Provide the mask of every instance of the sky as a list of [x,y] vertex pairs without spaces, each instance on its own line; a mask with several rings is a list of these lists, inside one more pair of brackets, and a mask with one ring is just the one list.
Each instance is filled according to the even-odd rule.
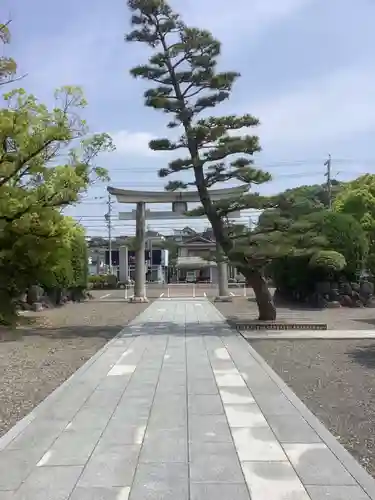
[[[223,70],[239,71],[242,75],[235,86],[230,100],[216,109],[217,114],[251,113],[262,122],[256,131],[260,138],[262,152],[254,156],[255,164],[271,173],[274,179],[262,188],[262,193],[274,193],[298,185],[324,182],[324,163],[328,154],[332,154],[332,173],[337,179],[348,180],[366,172],[375,172],[374,136],[375,132],[375,32],[373,28],[375,16],[375,0],[215,0],[171,0],[171,4],[189,25],[209,29],[223,44],[219,67]],[[26,74],[22,86],[50,105],[54,89],[66,84],[82,86],[89,103],[84,115],[92,132],[108,132],[113,138],[117,148],[114,153],[103,155],[97,161],[109,170],[112,186],[146,191],[163,189],[164,179],[158,179],[157,171],[168,163],[168,154],[150,152],[147,144],[151,138],[168,136],[166,115],[143,106],[144,82],[132,79],[128,69],[146,62],[150,52],[143,45],[124,43],[124,36],[130,29],[130,17],[125,0],[88,0],[56,2],[38,0],[18,2],[3,0],[0,10],[3,21],[10,18],[13,40],[5,52],[17,60],[20,74]],[[82,203],[68,211],[85,225],[89,235],[105,235],[106,185],[100,184],[91,189]],[[134,223],[118,221],[118,212],[136,208],[113,203],[113,231],[115,235],[133,234]],[[186,225],[186,221],[161,221],[152,223],[149,227],[166,233]],[[208,225],[203,220],[188,224],[198,229]],[[155,205],[154,210],[169,208]]]

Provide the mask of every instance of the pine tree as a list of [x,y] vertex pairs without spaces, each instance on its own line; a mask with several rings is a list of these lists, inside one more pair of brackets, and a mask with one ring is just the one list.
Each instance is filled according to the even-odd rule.
[[154,51],[147,64],[138,66],[131,70],[132,76],[152,81],[154,86],[145,92],[145,105],[164,112],[172,117],[167,127],[182,132],[181,136],[173,141],[166,138],[150,141],[150,149],[157,151],[168,151],[187,150],[187,157],[170,161],[168,167],[159,171],[159,177],[165,177],[177,173],[191,171],[194,179],[189,182],[172,181],[165,187],[169,191],[180,190],[195,186],[199,194],[203,210],[211,225],[216,240],[230,261],[235,262],[239,270],[254,289],[261,320],[275,320],[276,312],[263,272],[265,260],[244,251],[226,224],[227,217],[231,212],[248,208],[264,208],[266,200],[256,194],[246,193],[240,197],[222,202],[213,202],[210,197],[210,188],[218,183],[239,182],[248,188],[271,180],[269,173],[254,168],[252,156],[261,150],[257,135],[244,135],[242,130],[256,127],[259,123],[258,119],[249,114],[239,115],[207,117],[207,112],[229,98],[234,84],[240,75],[236,72],[221,72],[216,68],[222,45],[208,31],[186,26],[179,15],[173,11],[165,0],[128,0],[128,5],[132,13],[132,32],[125,37],[128,42],[140,42],[149,46]]

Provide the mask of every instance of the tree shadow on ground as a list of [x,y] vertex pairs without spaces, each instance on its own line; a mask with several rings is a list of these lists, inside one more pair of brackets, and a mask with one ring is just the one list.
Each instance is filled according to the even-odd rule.
[[[26,337],[38,336],[43,338],[60,339],[95,338],[102,338],[108,340],[113,338],[126,328],[124,337],[136,337],[142,335],[149,335],[156,336],[160,335],[183,336],[222,336],[223,333],[218,334],[218,328],[229,328],[228,324],[224,323],[206,322],[192,322],[185,325],[172,322],[149,322],[131,325],[132,318],[129,322],[124,324],[104,325],[100,326],[96,325],[69,325],[58,327],[52,327],[45,326],[41,327],[34,325],[12,331],[7,331],[0,340],[4,342],[9,341],[16,341]],[[227,331],[224,335],[233,335],[235,331],[229,332]]]
[[[292,302],[287,301],[278,299],[279,300],[275,300],[275,305],[278,311],[301,311],[318,312],[327,310],[327,308],[323,308],[311,306],[302,303]],[[251,297],[246,300],[250,303],[256,305],[256,298]]]
[[357,347],[348,351],[347,352],[348,357],[355,362],[367,368],[375,369],[375,341],[369,345]]
[[90,304],[99,304],[112,303],[110,304],[116,303],[127,304],[128,302],[129,301],[124,298],[117,298],[113,299],[109,298],[104,298],[106,299],[90,299]]
[[100,326],[82,325],[77,326],[73,325],[60,327],[39,327],[35,326],[28,328],[23,328],[11,331],[0,333],[0,342],[8,342],[20,340],[26,337],[40,337],[54,339],[67,339],[90,338],[100,338],[109,340],[116,336],[124,327],[122,323],[121,325]]

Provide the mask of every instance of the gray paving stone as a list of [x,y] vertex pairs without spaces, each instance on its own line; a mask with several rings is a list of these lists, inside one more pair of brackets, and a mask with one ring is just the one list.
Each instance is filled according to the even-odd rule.
[[[122,394],[119,390],[97,389],[92,394],[85,403],[85,407],[88,406],[92,406],[101,408],[102,407],[114,410],[120,400]],[[124,386],[123,389],[124,391],[126,386]],[[110,378],[116,378],[114,377],[107,377]]]
[[266,426],[267,422],[264,416],[259,407],[255,404],[248,404],[244,405],[224,405],[225,410],[228,421],[231,428],[238,427],[245,427]]
[[265,395],[272,394],[276,395],[280,394],[280,389],[260,367],[255,368],[249,368],[245,370],[241,370],[240,372],[244,379],[248,387],[253,394]]
[[149,416],[152,404],[152,399],[139,397],[141,398],[129,398],[121,401],[115,410],[113,414],[113,418],[122,418],[125,424],[127,422],[133,421],[138,418],[147,417]]
[[242,404],[256,403],[252,395],[247,387],[231,387],[229,388],[220,388],[220,394],[221,398],[224,404],[230,404],[228,405],[237,404]]
[[62,396],[52,403],[41,412],[41,417],[45,419],[69,419],[73,418],[78,411],[82,408],[86,400],[91,394],[86,391],[74,392],[72,387],[72,392],[70,396],[70,390]]
[[159,370],[145,369],[139,369],[137,368],[132,378],[132,384],[137,383],[141,384],[146,383],[152,385],[153,383],[156,387],[159,377]]
[[184,427],[173,429],[152,431],[152,430],[147,431],[139,459],[139,463],[154,463],[161,462],[165,463],[169,462],[176,463],[187,463],[188,454],[187,449],[187,431],[185,425]]
[[186,372],[184,371],[178,371],[173,373],[172,371],[168,372],[165,372],[163,370],[160,376],[158,384],[163,385],[167,384],[167,385],[172,382],[176,385],[186,385]]
[[[214,372],[219,372],[217,373],[226,372],[232,373],[231,372],[239,373],[239,372],[236,366],[230,358],[228,360],[222,359],[212,359],[212,356],[211,359],[211,365]],[[229,357],[229,354],[226,350],[226,352]]]
[[182,384],[177,381],[175,383],[172,378],[169,382],[164,381],[166,382],[160,383],[158,385],[157,390],[159,393],[163,392],[169,394],[182,394],[186,393],[187,388],[187,384]]
[[173,373],[175,370],[177,373],[184,372],[186,373],[187,368],[186,365],[185,355],[184,355],[180,357],[182,358],[164,358],[162,369],[164,374]]
[[100,383],[97,387],[96,391],[118,392],[121,396],[125,390],[131,378],[130,376],[117,377],[111,376],[113,377],[105,377]]
[[153,404],[153,408],[163,408],[167,405],[171,405],[175,406],[176,405],[181,407],[183,406],[187,409],[187,392],[173,393],[169,394],[163,391],[157,391],[154,398]]
[[237,454],[233,443],[205,443],[191,442],[189,445],[190,467],[190,477],[192,482],[227,483],[239,483],[243,481],[243,476]]
[[36,449],[6,450],[0,451],[0,490],[16,490],[31,472],[43,455],[43,451]]
[[130,491],[130,487],[118,488],[89,488],[77,487],[73,492],[69,500],[128,500]]
[[232,436],[229,429],[227,420],[224,415],[191,415],[189,418],[189,440],[192,442],[232,442]]
[[187,385],[173,384],[172,382],[171,384],[167,384],[159,385],[157,387],[156,394],[173,395],[183,395],[187,393]]
[[355,485],[354,479],[346,470],[333,453],[323,444],[317,443],[315,444],[284,444],[284,449],[293,466],[304,484],[313,485]]
[[82,471],[82,467],[43,467],[41,468],[36,468],[23,484],[15,495],[14,500],[68,500],[69,497]]
[[88,487],[130,487],[132,483],[133,478],[137,464],[140,447],[139,445],[113,445],[104,443],[103,446],[100,442],[87,464],[83,474],[77,486]]
[[299,415],[299,413],[296,409],[291,403],[283,394],[279,393],[278,395],[255,395],[255,399],[265,416],[274,415]]
[[245,483],[233,484],[225,484],[221,483],[217,484],[199,483],[192,483],[190,489],[190,496],[191,500],[251,500],[248,489]]
[[77,431],[81,430],[94,429],[99,429],[104,430],[110,419],[114,410],[113,408],[100,407],[92,406],[83,407],[76,415],[73,419],[69,428]]
[[123,419],[117,418],[112,418],[109,422],[101,438],[101,443],[110,444],[142,444],[144,436],[146,430],[147,418],[137,424],[133,425],[128,425]]
[[108,423],[104,430],[107,429],[110,423],[114,425],[122,425],[125,427],[133,427],[140,426],[138,427],[146,426],[149,418],[148,416],[140,416],[135,413],[126,415],[126,421],[121,413],[115,413]]
[[193,379],[189,377],[188,382],[188,393],[194,395],[214,395],[218,394],[218,387],[213,378],[202,379],[194,378]]
[[187,411],[185,406],[179,406],[170,404],[170,405],[163,407],[153,407],[150,414],[148,425],[151,429],[171,429],[187,425]]
[[0,491],[0,500],[14,500],[15,491]]
[[189,500],[189,491],[188,468],[186,464],[166,463],[162,464],[140,464],[137,470],[129,500]]
[[69,420],[53,420],[37,419],[32,422],[8,445],[7,450],[18,449],[22,449],[26,450],[33,449],[47,450],[62,432],[68,424]]
[[132,380],[127,387],[124,394],[125,397],[144,397],[153,396],[155,392],[156,388],[156,384],[152,383],[152,384],[147,383],[149,384],[132,383]]
[[[153,402],[155,395],[155,391],[154,389],[152,393],[137,393],[139,394],[125,392],[122,397],[120,401],[118,406],[129,405],[134,405],[135,404],[147,406],[147,405],[151,406]],[[139,400],[137,401],[134,400]]]
[[227,388],[236,387],[247,387],[243,378],[237,370],[236,369],[234,373],[226,373],[225,371],[221,372],[215,372],[215,376],[217,384],[219,388],[224,388],[229,387]]
[[268,425],[263,427],[232,428],[232,433],[237,452],[240,460],[243,461],[286,461],[287,458],[280,444]]
[[38,465],[41,466],[60,466],[85,465],[99,440],[101,433],[101,429],[78,430],[71,430],[69,429],[64,431],[49,450],[45,454],[41,459]]
[[321,442],[321,439],[305,420],[299,415],[268,415],[267,420],[278,440],[283,443],[317,443]]
[[194,379],[192,378],[201,379],[213,379],[212,370],[210,366],[205,367],[201,366],[198,367],[194,367],[194,368],[189,367],[187,371],[188,375],[188,379]]
[[366,493],[358,486],[307,486],[306,489],[310,496],[311,500],[370,500]]
[[190,395],[188,401],[188,405],[189,414],[205,415],[209,415],[224,414],[224,408],[221,399],[219,395],[199,395]]
[[250,492],[251,500],[311,500],[301,482],[289,462],[242,462],[242,466],[246,481]]

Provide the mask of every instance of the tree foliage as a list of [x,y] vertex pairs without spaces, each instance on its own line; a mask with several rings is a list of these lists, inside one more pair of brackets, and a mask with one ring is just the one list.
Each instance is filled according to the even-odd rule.
[[310,258],[309,263],[309,267],[313,269],[322,269],[331,272],[337,272],[341,271],[345,268],[347,264],[344,256],[336,251],[328,250],[323,250],[318,252],[317,252]]
[[[316,184],[314,185],[304,185],[289,189],[272,198],[274,207],[263,211],[258,220],[258,226],[263,227],[269,227],[291,220],[295,220],[303,215],[307,215],[313,212],[321,211],[329,208],[327,187],[324,183],[323,185]],[[332,194],[334,200],[342,188],[342,183],[334,180],[332,183]]]
[[[3,56],[0,57],[0,86],[11,82],[16,79],[17,67],[16,61],[10,57]],[[0,23],[0,43],[4,45],[8,45],[11,40],[11,36],[9,28],[10,21],[6,23]]]
[[[232,71],[222,72],[218,70],[218,59],[222,45],[206,30],[188,27],[178,14],[174,12],[165,0],[128,0],[128,5],[132,13],[132,32],[125,37],[128,42],[140,42],[149,46],[153,52],[147,64],[137,66],[131,70],[132,76],[153,82],[153,86],[144,93],[145,105],[162,111],[170,117],[167,127],[173,132],[175,139],[163,138],[151,141],[149,145],[152,150],[174,152],[185,151],[185,156],[173,160],[159,172],[160,177],[166,177],[170,175],[192,173],[193,179],[182,178],[172,181],[166,186],[167,190],[187,189],[193,187],[197,189],[204,212],[211,223],[216,241],[231,260],[235,246],[225,226],[225,217],[232,212],[244,208],[263,208],[267,201],[256,194],[248,192],[251,186],[261,184],[270,180],[272,175],[254,167],[252,156],[261,149],[257,135],[243,132],[258,126],[259,120],[251,114],[223,116],[207,116],[218,105],[228,99],[239,73]],[[243,257],[237,265],[251,283],[256,295],[261,319],[275,319],[276,312],[261,271],[254,260]],[[209,188],[225,182],[242,183],[246,188],[244,195],[228,200],[212,200]]]
[[[368,242],[365,234],[359,223],[351,215],[337,213],[327,210],[300,217],[295,221],[291,221],[289,226],[279,235],[279,242],[285,240],[285,249],[290,248],[289,252],[285,251],[281,258],[275,258],[270,267],[270,273],[274,278],[277,288],[285,293],[298,292],[305,294],[312,293],[317,282],[329,279],[334,273],[341,272],[348,280],[354,280],[358,272],[362,269],[367,257],[368,247]],[[275,237],[275,230],[270,237]]]
[[371,174],[365,174],[352,181],[345,184],[336,199],[334,205],[334,209],[338,212],[352,215],[360,224],[365,232],[368,240],[369,248],[368,258],[366,264],[371,273],[375,276],[375,175]]
[[336,199],[334,205],[334,209],[339,212],[351,214],[360,222],[364,230],[371,232],[375,230],[375,174],[365,174],[352,181],[345,184]]

